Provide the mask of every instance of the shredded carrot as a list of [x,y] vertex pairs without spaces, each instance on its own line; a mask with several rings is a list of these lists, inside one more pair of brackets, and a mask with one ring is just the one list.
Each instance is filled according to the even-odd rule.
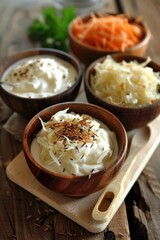
[[127,16],[123,14],[115,15],[105,15],[107,14],[98,15],[92,14],[90,18],[88,20],[84,20],[80,18],[81,17],[75,19],[72,26],[72,32],[75,37],[81,42],[96,48],[99,49],[122,51],[122,52],[131,47],[137,44],[141,41],[144,36],[144,32],[142,27],[139,23],[138,21],[130,21],[128,17]]

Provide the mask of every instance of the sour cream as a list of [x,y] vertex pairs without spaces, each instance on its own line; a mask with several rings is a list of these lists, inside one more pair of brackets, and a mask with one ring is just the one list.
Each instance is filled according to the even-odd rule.
[[77,75],[76,69],[70,64],[56,57],[52,58],[49,56],[43,56],[39,55],[31,58],[26,58],[15,63],[7,70],[3,76],[2,80],[13,84],[13,87],[7,84],[3,84],[3,88],[9,92],[16,95],[27,98],[40,98],[45,97],[52,96],[64,91],[73,85],[75,82]]
[[95,119],[85,114],[81,115],[73,113],[67,113],[68,108],[64,110],[57,112],[48,122],[44,122],[40,119],[42,126],[42,128],[34,139],[31,145],[31,153],[34,158],[40,165],[49,170],[53,172],[71,176],[72,175],[80,176],[85,175],[89,175],[89,176],[93,173],[106,169],[115,159],[117,155],[118,151],[118,146],[116,136],[117,135],[108,128],[109,127],[103,125]]

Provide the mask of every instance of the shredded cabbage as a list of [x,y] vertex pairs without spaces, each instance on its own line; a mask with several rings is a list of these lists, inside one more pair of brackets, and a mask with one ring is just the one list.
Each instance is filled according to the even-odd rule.
[[47,123],[40,119],[42,128],[38,133],[36,137],[32,142],[31,151],[34,158],[44,167],[52,171],[66,175],[89,175],[93,173],[107,168],[115,159],[117,155],[118,149],[117,141],[115,133],[111,131],[107,128],[91,117],[85,114],[80,115],[73,113],[67,113],[68,109],[55,113]]
[[95,65],[95,73],[91,77],[91,87],[96,95],[107,102],[121,106],[128,107],[132,107],[134,108],[144,106],[149,104],[153,104],[155,102],[160,99],[160,72],[154,72],[152,68],[146,65],[151,61],[149,57],[144,63],[139,63],[135,61],[127,62],[126,61],[118,62],[114,61],[111,56],[107,56],[105,60],[101,64],[100,62]]

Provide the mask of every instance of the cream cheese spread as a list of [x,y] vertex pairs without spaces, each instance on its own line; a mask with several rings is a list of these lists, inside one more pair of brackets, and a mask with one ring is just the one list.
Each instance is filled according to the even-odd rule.
[[51,171],[65,175],[74,175],[79,176],[86,175],[90,175],[101,170],[105,170],[115,159],[117,155],[118,151],[118,146],[116,136],[116,134],[107,127],[103,125],[95,119],[90,116],[85,114],[80,115],[72,112],[68,113],[68,109],[65,109],[54,114],[48,122],[44,122],[40,119],[42,126],[42,128],[34,139],[31,145],[31,153],[35,160],[41,165],[45,168]]
[[23,59],[14,64],[7,70],[3,76],[2,80],[13,84],[13,87],[7,84],[3,84],[3,88],[11,93],[22,97],[29,98],[40,98],[45,97],[52,96],[64,91],[68,88],[72,86],[75,82],[77,75],[76,69],[69,63],[62,60],[57,57],[52,58],[48,56],[43,55],[43,57],[39,55],[31,58],[27,58]]

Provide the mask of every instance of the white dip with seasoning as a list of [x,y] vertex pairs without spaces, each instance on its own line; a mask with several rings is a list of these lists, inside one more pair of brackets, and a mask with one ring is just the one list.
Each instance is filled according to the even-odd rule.
[[90,175],[95,172],[106,169],[115,159],[117,155],[118,151],[118,146],[116,137],[115,133],[111,131],[105,126],[100,124],[98,121],[87,115],[81,115],[73,113],[67,113],[68,108],[67,110],[60,111],[55,114],[51,118],[48,122],[44,122],[40,119],[42,125],[42,129],[38,133],[32,143],[31,147],[31,151],[32,155],[37,162],[45,168],[51,171],[65,175],[74,175],[79,176],[86,175]]
[[52,96],[64,91],[73,85],[75,82],[77,75],[76,69],[70,64],[56,57],[52,58],[48,56],[43,55],[43,58],[40,54],[39,56],[32,57],[21,60],[10,66],[8,70],[4,74],[2,80],[14,84],[14,87],[3,83],[3,88],[9,92],[16,95],[27,98],[38,98]]

